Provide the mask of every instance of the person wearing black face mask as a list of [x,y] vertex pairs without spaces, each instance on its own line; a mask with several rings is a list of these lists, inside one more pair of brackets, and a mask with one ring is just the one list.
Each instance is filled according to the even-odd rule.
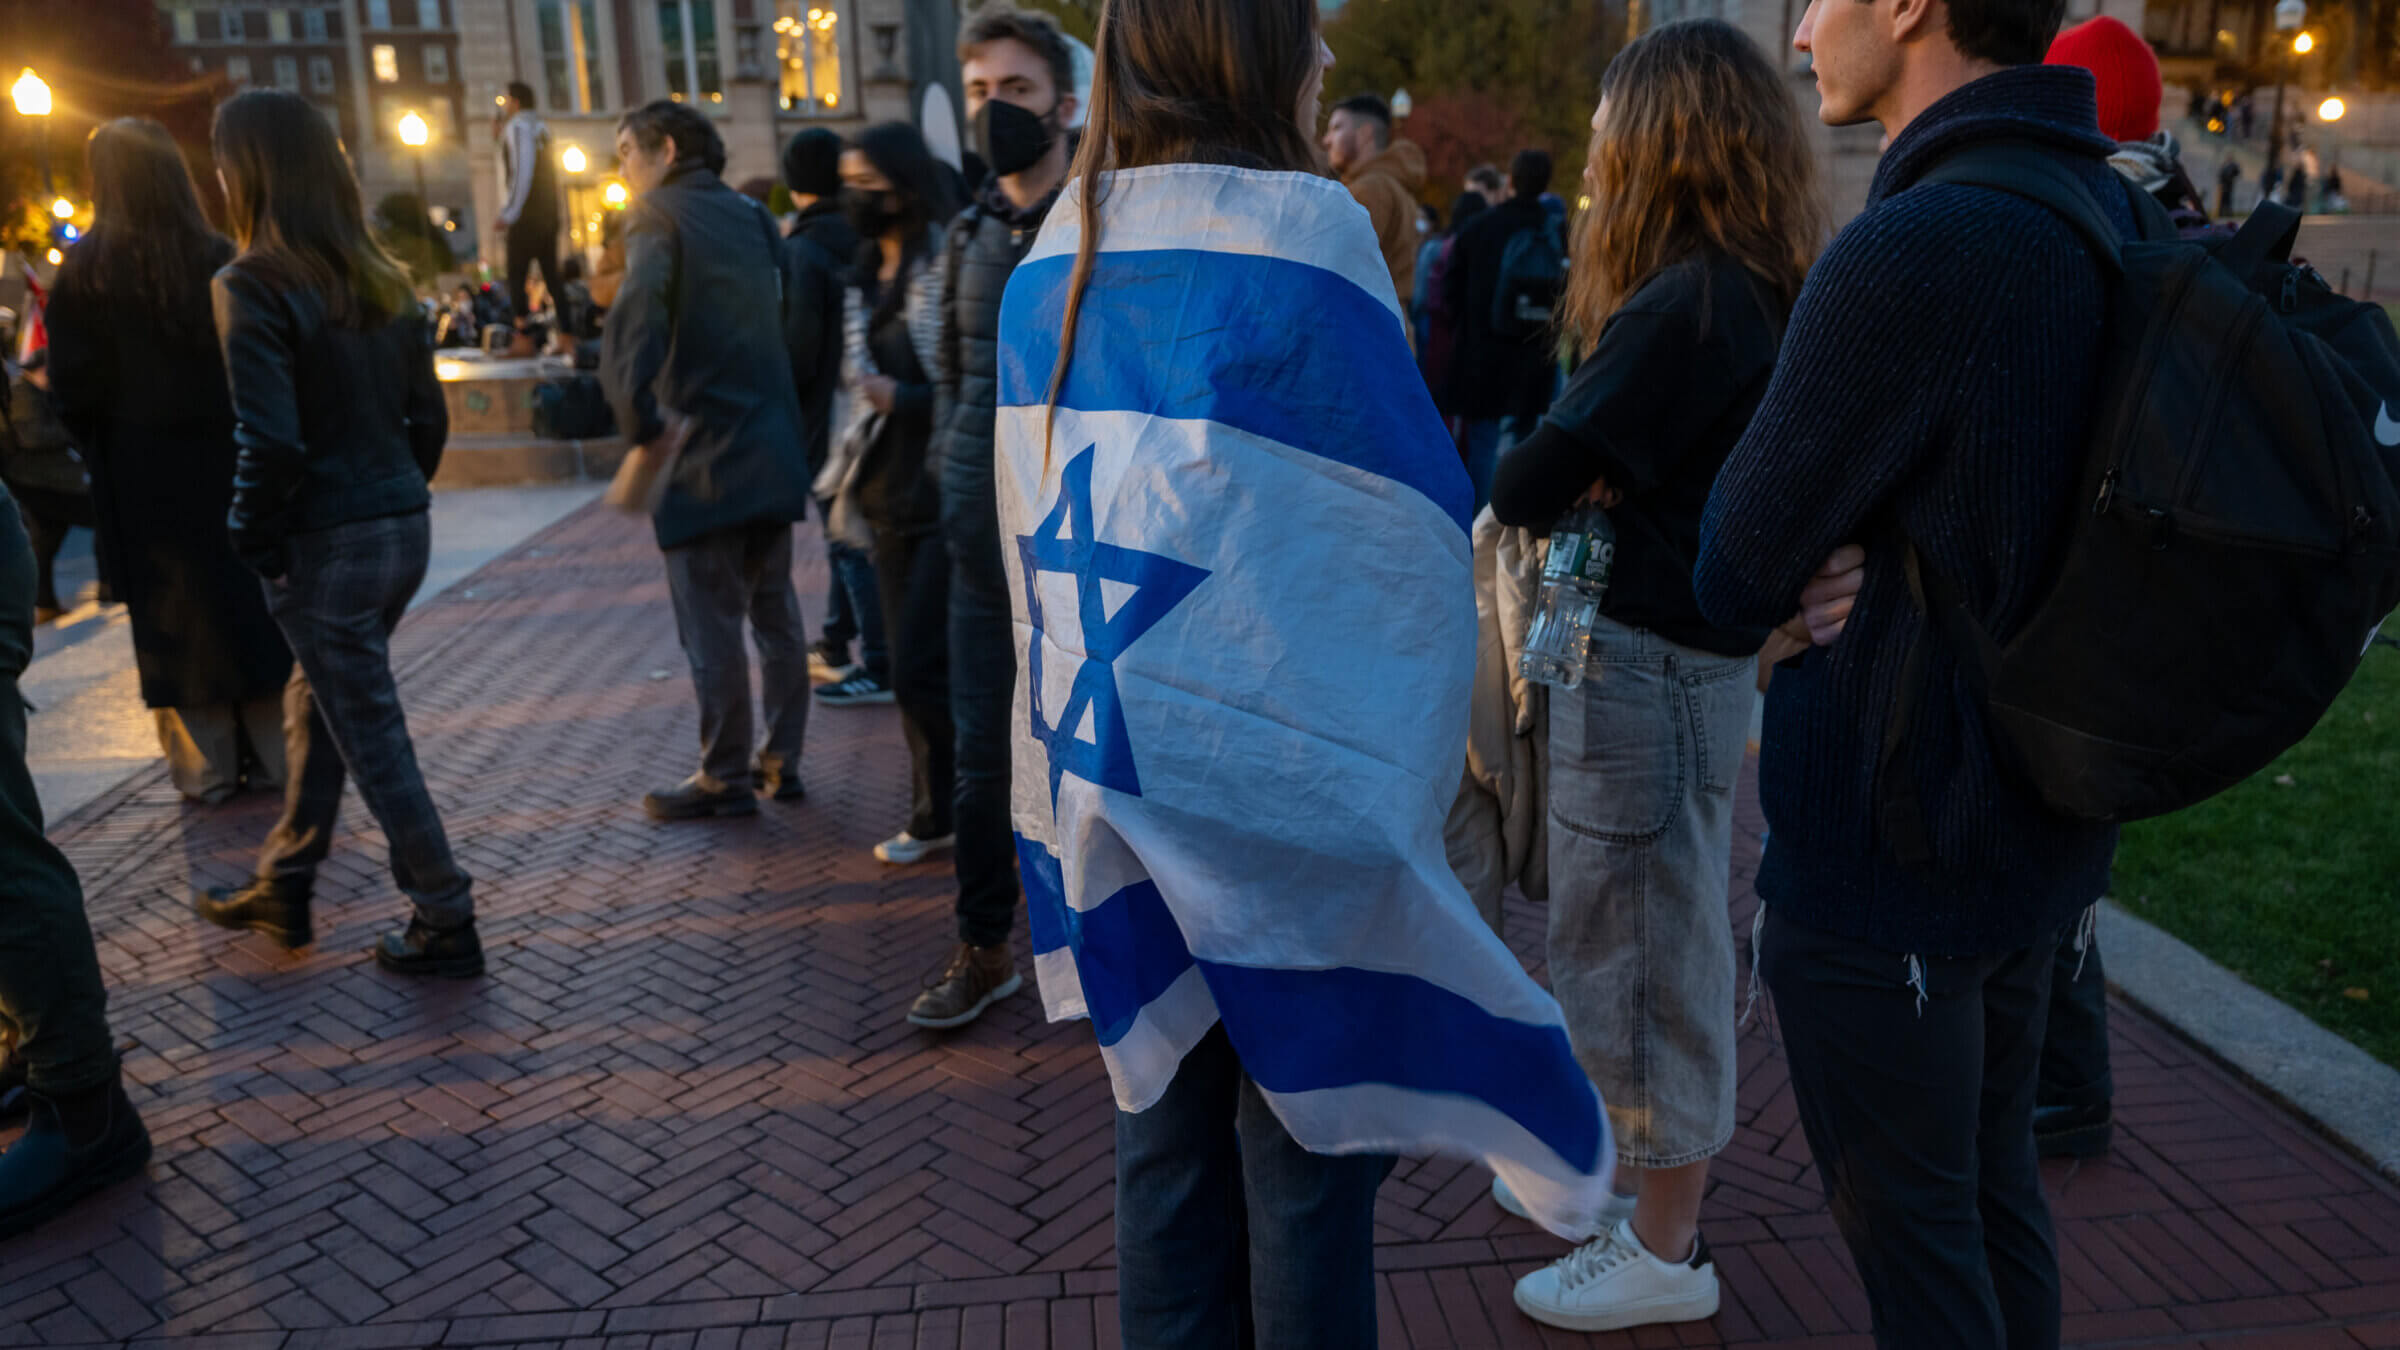
[[1009,592],[1003,567],[993,472],[1000,304],[1009,276],[1029,250],[1066,177],[1072,147],[1065,129],[1077,113],[1072,49],[1048,17],[990,4],[969,22],[958,49],[974,148],[993,173],[983,193],[951,226],[936,378],[946,415],[935,436],[941,471],[942,525],[950,556],[949,637],[956,768],[957,948],[945,969],[908,1012],[909,1022],[932,1030],[964,1026],[1021,985],[1009,947],[1019,898],[1010,810],[1010,713],[1016,675]]

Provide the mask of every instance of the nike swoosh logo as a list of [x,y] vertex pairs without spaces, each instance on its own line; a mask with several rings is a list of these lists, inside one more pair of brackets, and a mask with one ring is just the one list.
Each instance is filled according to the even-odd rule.
[[2381,446],[2400,448],[2400,420],[2394,420],[2388,400],[2379,410],[2374,429],[2374,434],[2377,441]]

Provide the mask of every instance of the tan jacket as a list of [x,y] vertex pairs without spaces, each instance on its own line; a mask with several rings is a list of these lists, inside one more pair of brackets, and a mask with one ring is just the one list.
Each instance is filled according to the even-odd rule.
[[1369,213],[1403,311],[1411,304],[1417,253],[1422,241],[1416,227],[1418,212],[1417,194],[1426,181],[1426,160],[1420,148],[1406,140],[1395,140],[1389,147],[1344,178],[1344,185]]
[[1500,526],[1488,508],[1476,521],[1473,535],[1478,637],[1466,763],[1460,790],[1444,828],[1448,861],[1487,921],[1499,931],[1503,893],[1514,882],[1535,903],[1547,902],[1546,797],[1548,766],[1547,688],[1524,679],[1519,665],[1538,595],[1545,543],[1526,529]]

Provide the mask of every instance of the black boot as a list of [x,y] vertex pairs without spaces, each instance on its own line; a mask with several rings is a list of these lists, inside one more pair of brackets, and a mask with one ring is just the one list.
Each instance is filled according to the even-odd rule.
[[748,787],[735,788],[697,775],[673,788],[647,794],[643,799],[644,809],[653,819],[664,822],[732,816],[753,816],[759,812],[756,797]]
[[66,1097],[30,1092],[30,1119],[25,1133],[0,1159],[0,1241],[25,1233],[101,1189],[139,1174],[151,1156],[151,1140],[118,1080],[112,1077],[104,1086]]
[[2113,1121],[2109,1101],[2103,1100],[2091,1105],[2036,1105],[2033,1122],[2039,1156],[2043,1158],[2097,1159],[2107,1155],[2112,1141]]
[[310,906],[312,886],[309,882],[262,878],[241,889],[213,888],[195,898],[194,910],[203,920],[223,928],[263,932],[287,950],[307,946],[314,940]]
[[465,979],[483,975],[485,967],[482,949],[472,920],[456,929],[437,929],[413,918],[404,932],[384,934],[373,951],[380,967],[398,974]]

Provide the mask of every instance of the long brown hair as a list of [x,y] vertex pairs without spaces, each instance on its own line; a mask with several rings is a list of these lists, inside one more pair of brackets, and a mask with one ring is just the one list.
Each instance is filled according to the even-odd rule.
[[232,256],[232,245],[208,225],[182,152],[164,126],[150,119],[126,118],[105,123],[92,133],[86,147],[96,215],[91,229],[69,252],[60,279],[60,292],[104,297],[141,306],[145,318],[173,342],[188,346],[213,345],[215,338],[208,286],[210,275]]
[[1632,42],[1611,62],[1602,79],[1602,116],[1591,140],[1586,174],[1592,203],[1579,226],[1561,324],[1582,352],[1590,352],[1616,308],[1656,272],[1706,251],[1722,252],[1744,266],[1787,313],[1829,229],[1815,164],[1798,108],[1771,62],[1748,37],[1722,20],[1704,19],[1665,25]]
[[226,184],[230,217],[245,260],[259,261],[283,285],[316,293],[335,324],[355,328],[373,327],[405,311],[413,302],[413,287],[405,270],[376,240],[367,228],[358,185],[334,128],[321,112],[294,93],[269,89],[240,93],[218,108],[213,135],[215,155]]
[[1313,172],[1319,165],[1311,130],[1295,122],[1300,97],[1318,68],[1319,44],[1316,0],[1106,0],[1099,17],[1088,121],[1070,175],[1077,187],[1081,233],[1066,300],[1060,350],[1046,398],[1045,455],[1058,399],[1073,355],[1082,300],[1096,262],[1100,233],[1101,177],[1108,171],[1174,163],[1210,164],[1272,171]]

